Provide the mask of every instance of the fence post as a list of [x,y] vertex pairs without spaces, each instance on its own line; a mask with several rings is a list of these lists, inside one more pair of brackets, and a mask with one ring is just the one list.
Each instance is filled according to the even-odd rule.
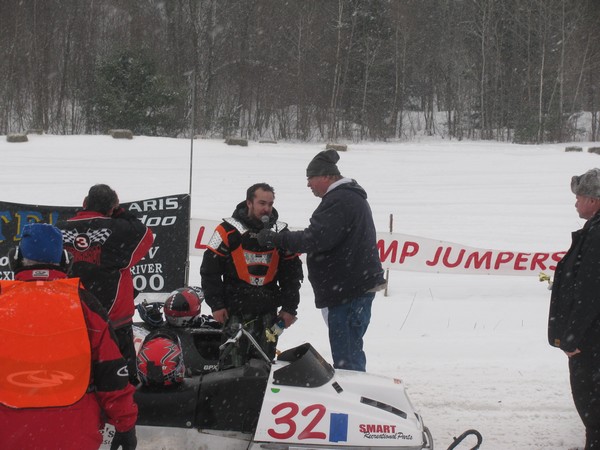
[[[386,269],[385,280],[386,278],[386,286],[384,292],[384,296],[386,297],[388,296],[389,276],[389,269]],[[393,232],[393,214],[390,214],[389,223],[389,229],[391,235]]]

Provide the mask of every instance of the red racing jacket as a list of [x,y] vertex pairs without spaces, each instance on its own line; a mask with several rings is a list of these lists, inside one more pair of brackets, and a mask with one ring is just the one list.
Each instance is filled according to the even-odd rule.
[[[79,287],[76,279],[66,279],[66,274],[52,266],[33,266],[20,270],[15,276],[16,281],[0,281],[0,315],[8,314],[17,320],[25,321],[38,332],[20,330],[14,323],[11,332],[5,316],[0,327],[0,337],[4,344],[18,338],[23,345],[12,350],[5,344],[0,350],[4,373],[3,380],[13,380],[13,386],[37,385],[36,395],[28,395],[27,386],[20,397],[7,395],[8,385],[0,393],[0,448],[5,450],[20,449],[97,449],[102,443],[101,431],[105,421],[115,426],[117,431],[127,431],[135,426],[138,411],[133,396],[135,389],[129,382],[125,361],[122,357],[104,309],[90,293]],[[62,299],[55,304],[65,305],[65,301],[83,314],[83,339],[77,342],[66,340],[62,349],[54,345],[39,345],[39,340],[46,342],[55,338],[44,334],[45,327],[61,331],[72,326],[61,323],[62,317],[73,315],[48,300],[49,298]],[[58,389],[62,381],[76,379],[67,375],[74,373],[72,359],[78,345],[85,350],[88,357],[83,385],[79,387],[79,395],[65,401],[65,395],[60,393],[49,397],[43,392]],[[29,353],[38,346],[35,359]],[[20,314],[14,305],[24,306]],[[58,290],[60,297],[51,297]],[[51,306],[43,309],[42,304]],[[64,370],[59,370],[64,363]]]
[[148,253],[154,240],[152,231],[130,213],[122,209],[109,218],[98,212],[84,210],[68,220],[57,225],[62,230],[64,247],[73,257],[73,276],[80,278],[87,290],[94,294],[108,312],[109,319],[115,329],[131,323],[134,312],[134,292],[133,279],[130,269]]

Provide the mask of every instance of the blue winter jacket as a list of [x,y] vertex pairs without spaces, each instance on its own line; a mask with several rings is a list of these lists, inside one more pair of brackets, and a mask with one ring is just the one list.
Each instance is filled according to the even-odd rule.
[[289,251],[307,254],[308,276],[314,291],[317,309],[343,304],[385,283],[382,267],[377,246],[376,232],[366,192],[356,181],[350,182],[341,184],[324,195],[321,202],[310,219],[309,227],[301,231],[293,231],[282,235],[281,246]]

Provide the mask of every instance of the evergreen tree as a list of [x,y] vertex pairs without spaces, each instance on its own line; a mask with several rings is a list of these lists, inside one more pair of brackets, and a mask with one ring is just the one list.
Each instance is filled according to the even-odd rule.
[[92,109],[98,128],[104,130],[115,128],[124,128],[129,129],[135,134],[156,136],[157,135],[169,135],[173,136],[185,128],[184,118],[179,118],[174,114],[177,106],[181,101],[182,96],[170,86],[165,78],[157,74],[155,63],[142,53],[134,54],[127,52],[119,54],[103,63],[98,68],[96,76],[96,92],[92,100]]

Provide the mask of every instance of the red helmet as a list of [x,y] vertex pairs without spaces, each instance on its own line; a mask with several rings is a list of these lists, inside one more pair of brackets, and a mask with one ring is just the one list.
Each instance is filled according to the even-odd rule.
[[199,315],[201,310],[201,303],[204,298],[203,291],[199,288],[184,287],[176,290],[171,293],[167,299],[164,306],[164,312],[168,323],[173,326],[180,327],[189,326],[195,317]]
[[183,381],[185,373],[185,367],[181,348],[179,343],[166,336],[158,335],[143,343],[141,348],[137,356],[137,368],[138,376],[141,382],[146,385],[170,385],[177,384]]

